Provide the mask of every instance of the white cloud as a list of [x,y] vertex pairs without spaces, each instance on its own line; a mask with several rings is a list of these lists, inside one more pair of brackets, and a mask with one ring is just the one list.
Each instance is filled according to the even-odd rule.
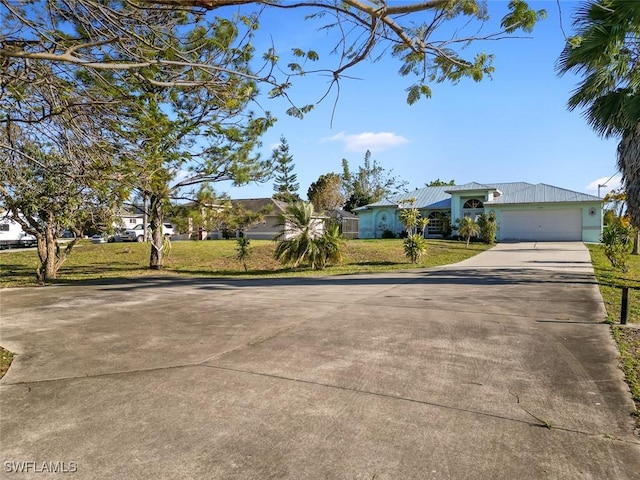
[[612,177],[602,177],[595,180],[586,186],[586,192],[598,194],[598,187],[600,184],[600,194],[602,197],[606,194],[615,189],[619,189],[621,186],[622,179],[621,175],[617,174]]
[[408,143],[408,140],[404,137],[391,132],[365,132],[357,134],[345,134],[345,132],[341,132],[333,136],[323,139],[324,141],[341,142],[343,143],[347,151],[358,152],[362,152],[369,150],[377,152],[385,150]]

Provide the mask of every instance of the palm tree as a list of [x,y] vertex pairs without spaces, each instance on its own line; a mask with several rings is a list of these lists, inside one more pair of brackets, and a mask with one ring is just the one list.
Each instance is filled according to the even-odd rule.
[[466,216],[459,220],[459,224],[457,229],[460,235],[466,239],[466,248],[468,248],[471,236],[477,236],[480,232],[480,228],[477,222],[471,216]]
[[314,253],[313,251],[315,247],[313,240],[319,236],[314,219],[314,209],[311,203],[301,201],[289,204],[284,213],[280,215],[278,226],[283,226],[283,231],[275,239],[279,242],[276,248],[275,255],[276,259],[295,268],[302,262],[309,260]]
[[328,261],[337,262],[342,260],[341,249],[342,239],[338,225],[330,224],[326,226],[324,233],[320,232],[320,219],[315,215],[313,205],[307,202],[296,202],[289,205],[286,210],[280,217],[278,225],[283,227],[282,233],[275,238],[278,243],[275,253],[276,259],[285,264],[295,268],[301,263],[308,262],[313,269],[324,269]]
[[618,148],[618,166],[623,175],[623,181],[626,189],[629,213],[633,224],[640,227],[640,98],[638,90],[640,86],[640,47],[640,2],[624,0],[591,0],[576,10],[574,24],[577,36],[570,37],[558,61],[557,69],[561,75],[570,72],[581,74],[583,78],[568,101],[568,109],[584,108],[587,121],[596,132],[605,137],[617,137],[621,139]]

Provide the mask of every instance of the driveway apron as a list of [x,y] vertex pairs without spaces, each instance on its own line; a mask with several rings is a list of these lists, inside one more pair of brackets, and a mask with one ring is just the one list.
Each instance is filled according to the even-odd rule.
[[467,261],[441,268],[365,275],[245,280],[159,277],[0,291],[0,345],[17,353],[9,373],[0,382],[0,478],[159,479],[640,479],[640,439],[634,433],[633,404],[618,365],[618,359],[585,245],[578,243],[504,243]]

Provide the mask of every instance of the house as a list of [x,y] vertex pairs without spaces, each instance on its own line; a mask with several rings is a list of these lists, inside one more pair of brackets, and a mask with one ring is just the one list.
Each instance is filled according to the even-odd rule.
[[119,228],[132,229],[137,225],[143,223],[143,217],[144,217],[142,209],[134,205],[133,205],[128,209],[120,209],[116,214],[117,218],[113,225],[114,228]]
[[[257,199],[238,199],[230,201],[232,207],[238,207],[249,212],[262,212],[263,216],[262,220],[246,228],[242,231],[230,231],[222,222],[217,225],[215,229],[209,230],[205,236],[200,238],[216,239],[229,238],[237,238],[241,236],[252,239],[273,240],[283,232],[283,226],[279,225],[280,221],[280,216],[286,212],[288,204],[284,202],[271,198],[259,198]],[[314,230],[321,235],[324,230],[324,221],[326,217],[319,215],[314,218]],[[218,208],[226,208],[221,206]]]
[[387,229],[397,235],[404,229],[398,215],[402,209],[412,206],[419,209],[423,217],[430,218],[424,236],[431,237],[442,236],[446,218],[454,221],[465,216],[476,217],[483,213],[495,212],[498,224],[497,241],[517,240],[538,241],[572,241],[599,242],[602,230],[602,200],[598,197],[545,184],[533,184],[521,182],[482,184],[474,182],[462,185],[427,187],[355,209],[359,219],[359,238],[380,238]]

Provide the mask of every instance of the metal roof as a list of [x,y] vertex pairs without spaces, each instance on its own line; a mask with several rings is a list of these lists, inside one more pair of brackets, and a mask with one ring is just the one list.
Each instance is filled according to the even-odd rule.
[[482,184],[475,182],[471,182],[469,183],[457,186],[452,186],[446,189],[447,192],[454,192],[470,190],[476,191],[477,190],[495,190],[496,188],[495,186]]
[[[451,207],[451,192],[458,193],[468,191],[489,190],[498,192],[494,199],[484,203],[488,205],[567,202],[598,202],[602,200],[595,196],[569,190],[541,183],[536,185],[525,182],[512,182],[483,184],[472,182],[458,186],[448,186],[426,187],[390,198],[386,198],[378,202],[356,209],[361,210],[376,207],[408,207],[412,205],[419,209],[446,209]],[[414,199],[413,205],[409,202]]]
[[398,203],[388,199],[389,198],[383,198],[382,200],[363,206],[355,208],[354,211],[366,210],[366,209],[374,207],[394,207],[394,208],[399,206]]
[[405,207],[412,207],[411,200],[415,199],[413,206],[419,209],[426,208],[450,208],[450,195],[444,191],[451,187],[440,186],[435,187],[426,187],[399,195],[392,199],[395,203]]
[[489,205],[502,204],[516,204],[539,203],[574,202],[601,202],[599,197],[541,183],[534,185],[529,185],[523,188],[517,188],[507,192],[501,190],[502,195],[484,203]]

